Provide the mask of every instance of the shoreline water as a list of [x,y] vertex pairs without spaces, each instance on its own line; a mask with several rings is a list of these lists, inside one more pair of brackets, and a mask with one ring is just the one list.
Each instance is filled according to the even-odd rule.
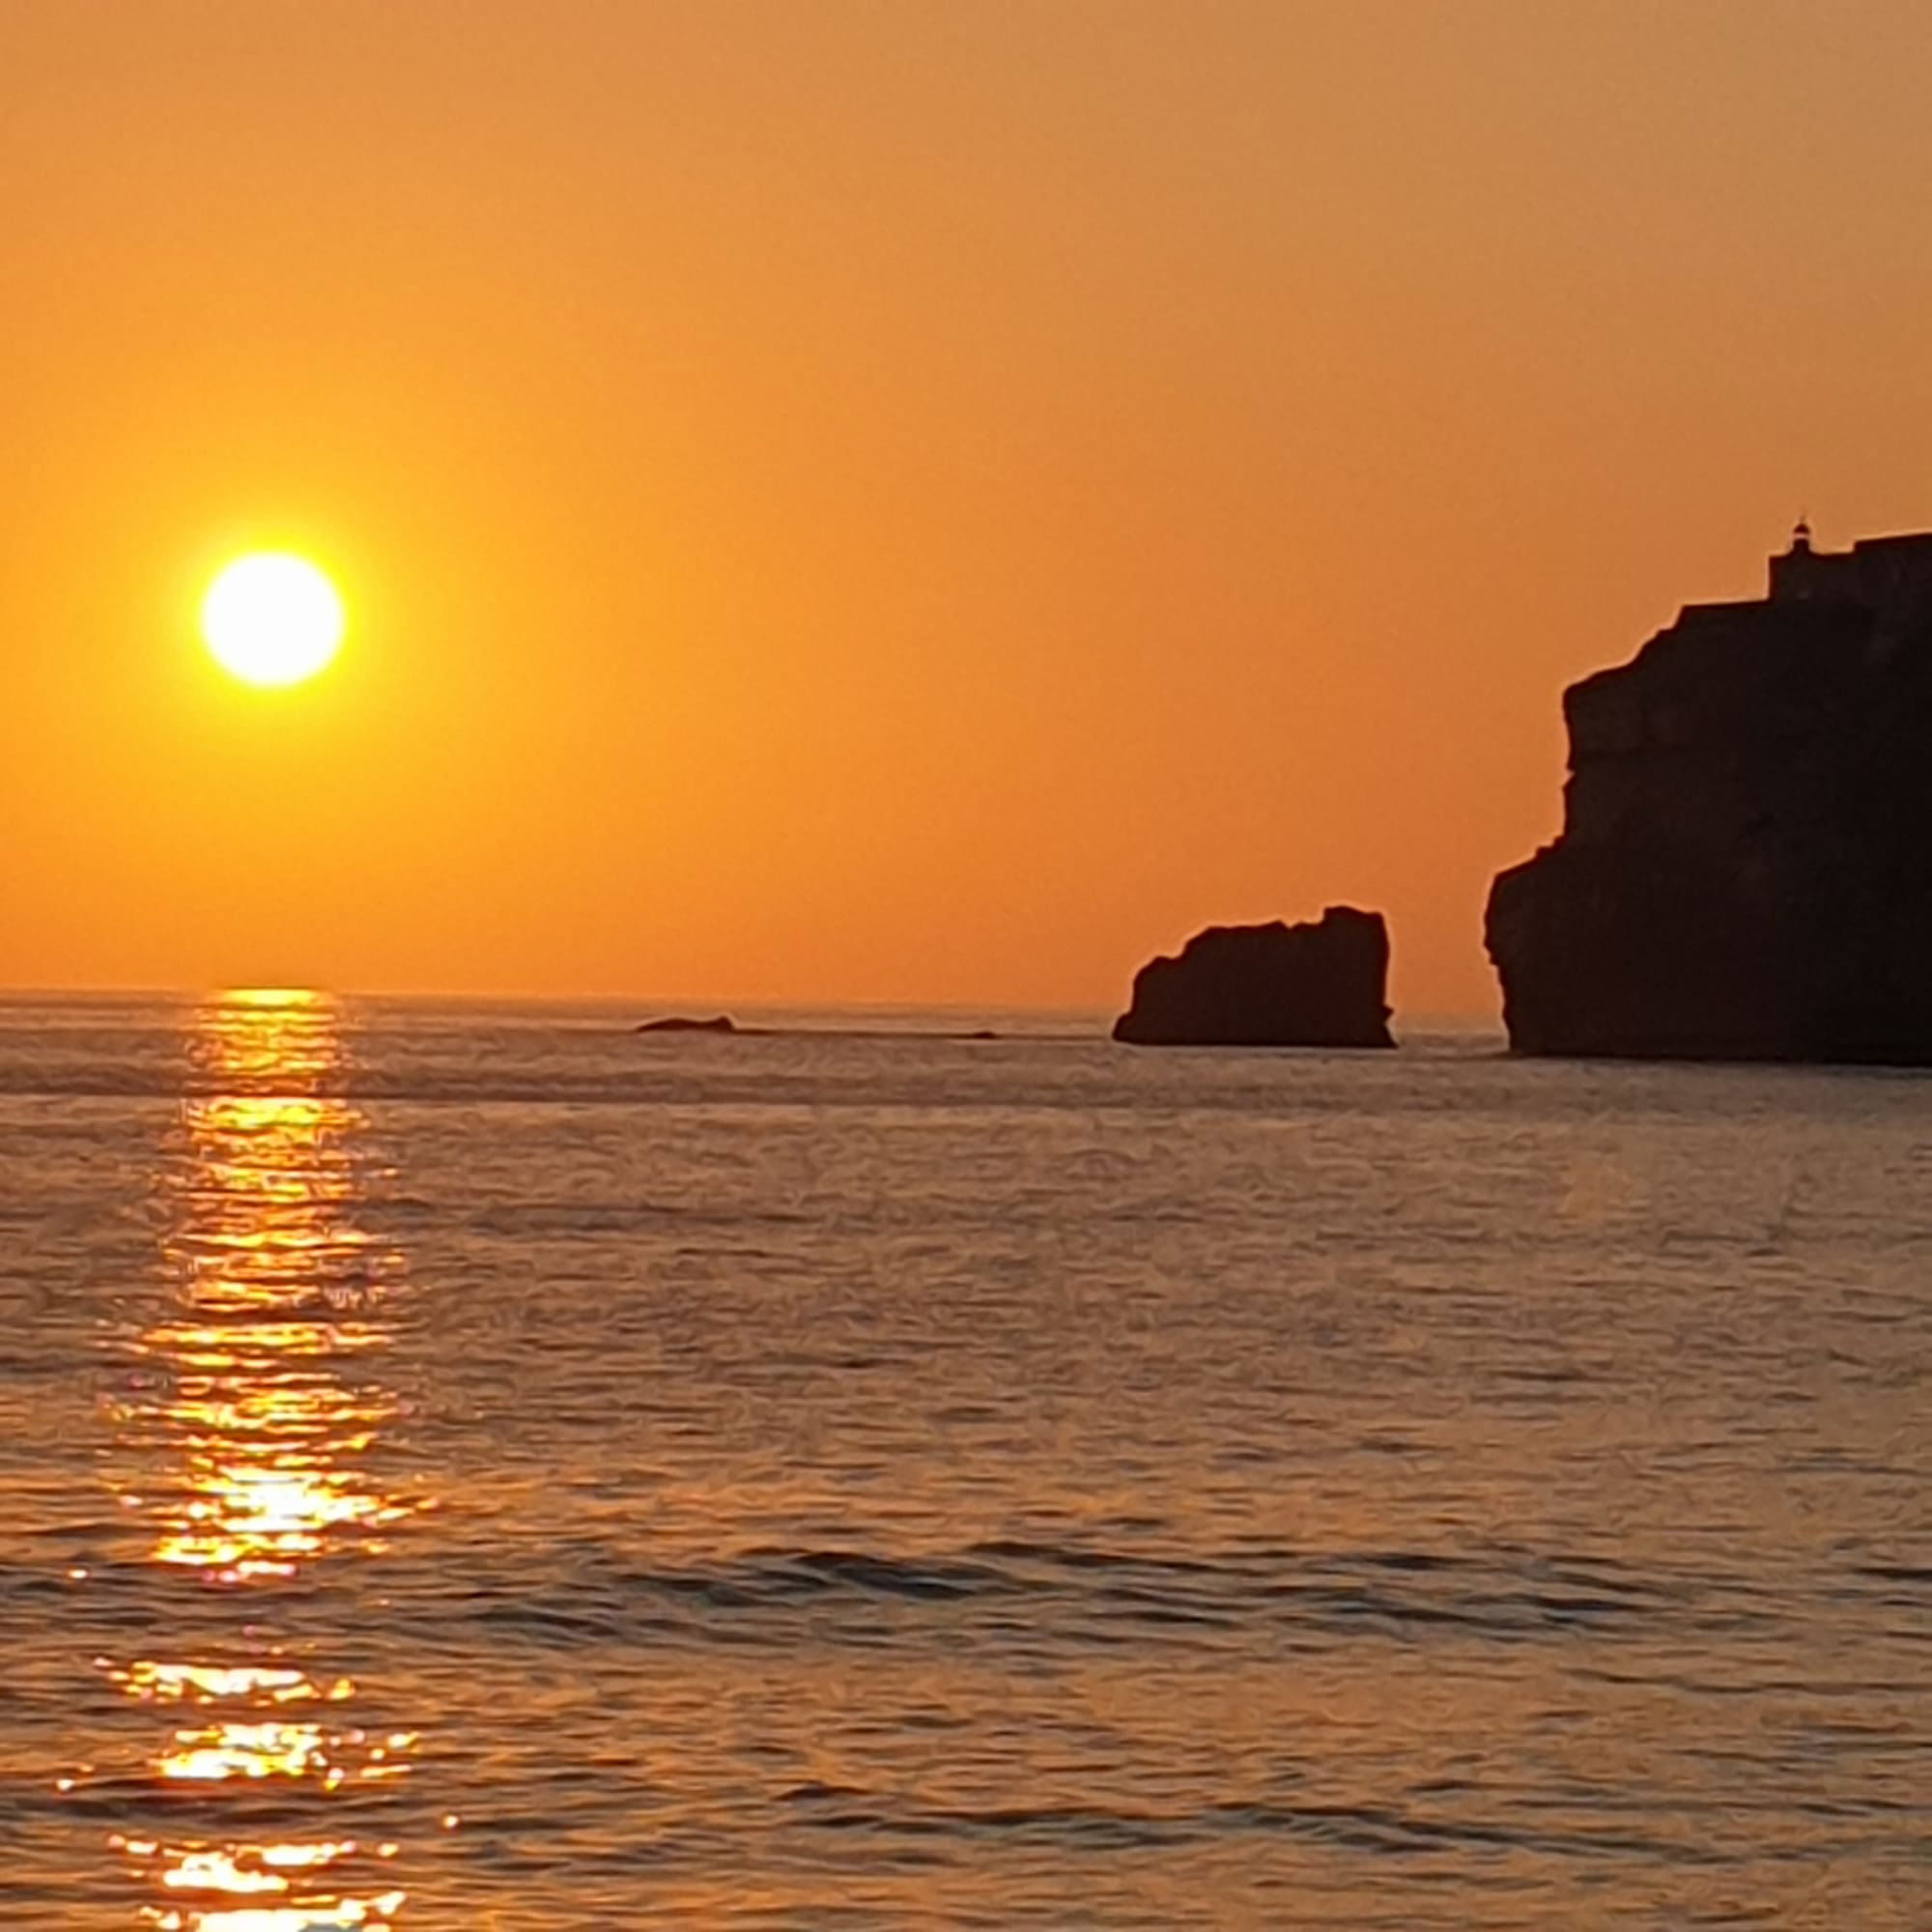
[[1826,1883],[1836,1922],[1910,1925],[1929,1912],[1921,1579],[1932,1572],[1918,1394],[1931,1368],[1932,1088],[1844,1069],[1525,1063],[1470,1035],[1398,1053],[1132,1052],[1104,1040],[772,1037],[646,1045],[598,1017],[347,1000],[0,1009],[0,1639],[13,1664],[0,1804],[17,1909],[83,1932],[170,1911],[189,1929],[260,1909],[397,1932],[684,1922],[1088,1926],[1303,1921],[1524,1929],[1605,1915],[1676,1924],[1739,1911],[1806,1924]]

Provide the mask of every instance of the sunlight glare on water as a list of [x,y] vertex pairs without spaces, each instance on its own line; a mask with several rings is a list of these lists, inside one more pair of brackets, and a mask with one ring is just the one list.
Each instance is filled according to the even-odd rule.
[[[215,1601],[231,1600],[220,1657],[137,1658],[104,1666],[124,1695],[154,1712],[153,1771],[191,1795],[168,1804],[151,1834],[115,1832],[111,1838],[153,1897],[141,1916],[165,1932],[288,1932],[298,1928],[391,1926],[406,1897],[354,1839],[323,1831],[334,1793],[406,1775],[413,1737],[372,1739],[357,1721],[354,1680],[316,1674],[308,1646],[279,1633],[276,1590],[314,1567],[381,1552],[384,1532],[408,1512],[369,1472],[367,1454],[395,1406],[377,1377],[401,1260],[355,1226],[360,1119],[337,1093],[345,1072],[337,1018],[329,1004],[307,994],[232,995],[197,1014],[187,1040],[192,1085],[159,1178],[160,1245],[172,1293],[160,1318],[132,1337],[109,1337],[129,1362],[122,1391],[109,1406],[120,1454],[107,1467],[124,1506],[153,1527],[152,1562],[188,1572]],[[271,1811],[278,1831],[237,1832],[249,1807],[234,1795],[263,1785],[295,1793]]]

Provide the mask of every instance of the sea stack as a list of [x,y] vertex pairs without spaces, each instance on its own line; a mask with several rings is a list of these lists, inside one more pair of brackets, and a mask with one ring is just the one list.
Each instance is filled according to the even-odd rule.
[[1114,1039],[1141,1045],[1391,1047],[1385,991],[1389,946],[1381,915],[1335,905],[1326,909],[1319,923],[1210,927],[1189,939],[1179,957],[1156,957],[1135,975],[1130,1009],[1113,1026]]
[[1595,674],[1564,694],[1570,757],[1563,832],[1556,841],[1492,882],[1485,939],[1500,977],[1511,1046],[1529,1054],[1918,1065],[1932,1063],[1932,534],[1868,538],[1840,553],[1815,551],[1802,523],[1786,552],[1772,558],[1766,598],[1687,608],[1627,665]]

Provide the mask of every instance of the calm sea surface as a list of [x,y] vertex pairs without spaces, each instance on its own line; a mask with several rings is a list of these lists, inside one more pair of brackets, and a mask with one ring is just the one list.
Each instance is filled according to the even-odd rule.
[[617,1011],[370,1004],[258,994],[205,1002],[0,1003],[0,1923],[217,1932],[678,1926],[1932,1927],[1932,1078],[1879,1073],[1515,1064],[1482,1040],[1423,1039],[1388,1056],[1137,1053],[1007,1018],[1029,1037],[634,1037]]

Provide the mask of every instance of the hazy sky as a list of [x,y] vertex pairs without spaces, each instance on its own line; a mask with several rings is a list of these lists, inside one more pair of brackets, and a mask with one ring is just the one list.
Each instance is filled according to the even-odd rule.
[[[57,986],[248,983],[1109,1005],[1141,960],[1204,923],[1368,904],[1391,917],[1399,1009],[1489,1011],[1479,917],[1490,875],[1553,835],[1560,816],[1560,687],[1629,653],[1687,598],[1750,594],[1801,508],[1825,540],[1932,524],[1932,9],[1907,2],[1272,0],[0,0],[0,983]],[[199,650],[193,607],[215,563],[261,543],[303,549],[342,584],[355,629],[330,674],[280,695],[232,685]]]

